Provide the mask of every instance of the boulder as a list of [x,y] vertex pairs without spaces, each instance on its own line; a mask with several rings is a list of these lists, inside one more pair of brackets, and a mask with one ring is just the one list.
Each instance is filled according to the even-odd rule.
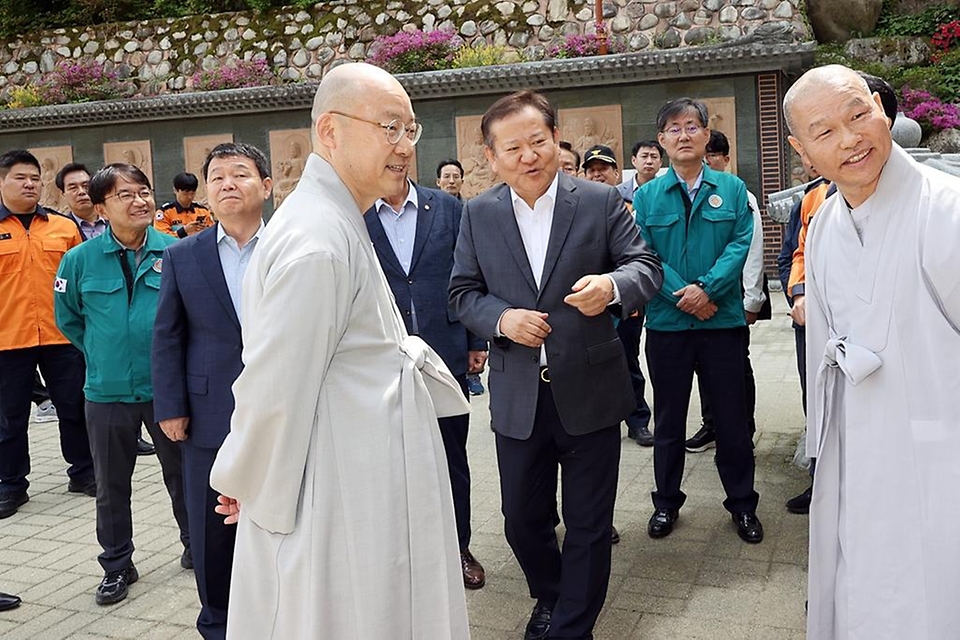
[[948,129],[932,134],[926,142],[926,146],[935,152],[943,154],[951,154],[960,153],[960,129]]
[[808,17],[818,42],[844,42],[850,39],[854,33],[869,35],[875,28],[883,6],[883,0],[807,0]]

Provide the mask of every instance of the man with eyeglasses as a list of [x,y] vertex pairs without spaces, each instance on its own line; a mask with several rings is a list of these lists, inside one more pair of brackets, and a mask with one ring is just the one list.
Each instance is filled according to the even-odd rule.
[[84,420],[82,389],[84,364],[82,354],[73,347],[55,325],[53,299],[54,274],[64,254],[82,241],[73,221],[49,212],[39,205],[41,166],[35,156],[26,150],[12,150],[0,156],[0,304],[0,410],[6,418],[0,421],[0,519],[12,516],[28,499],[30,465],[28,429],[35,376],[38,365],[47,382],[52,399],[60,410],[59,423],[61,450],[68,465],[68,492],[95,494],[93,468]]
[[362,63],[350,63],[326,73],[317,91],[312,111],[312,149],[299,182],[265,228],[245,277],[241,306],[244,368],[233,387],[236,404],[229,431],[211,469],[210,484],[220,494],[218,512],[237,527],[227,626],[234,638],[467,638],[469,634],[460,557],[447,462],[436,419],[470,411],[461,388],[437,354],[421,338],[407,335],[362,216],[381,196],[402,192],[421,130],[404,87],[384,70]]
[[646,355],[653,385],[655,413],[654,466],[656,489],[652,495],[655,510],[648,523],[649,537],[661,538],[671,534],[686,496],[680,489],[684,466],[684,435],[694,370],[712,405],[717,444],[716,465],[727,496],[723,506],[730,512],[740,538],[752,544],[763,540],[763,528],[755,513],[759,497],[754,488],[754,461],[747,421],[744,384],[743,329],[746,325],[740,285],[741,277],[753,235],[753,220],[744,183],[732,174],[718,172],[703,163],[709,136],[707,109],[703,103],[684,97],[667,103],[657,115],[658,137],[672,164],[666,174],[642,186],[635,195],[634,206],[641,233],[664,263],[664,285],[658,294],[646,307]]
[[117,163],[100,169],[90,180],[89,195],[97,214],[109,221],[109,230],[69,252],[61,263],[54,285],[56,322],[61,331],[84,355],[86,362],[86,417],[97,487],[97,539],[104,551],[98,556],[105,575],[96,590],[97,605],[116,604],[128,595],[128,587],[140,577],[131,559],[134,552],[131,505],[131,480],[137,457],[136,443],[141,426],[145,424],[154,443],[184,547],[181,565],[191,556],[182,484],[180,446],[167,438],[153,418],[153,392],[150,367],[151,343],[162,269],[162,252],[176,240],[152,228],[155,200],[147,177],[134,165]]

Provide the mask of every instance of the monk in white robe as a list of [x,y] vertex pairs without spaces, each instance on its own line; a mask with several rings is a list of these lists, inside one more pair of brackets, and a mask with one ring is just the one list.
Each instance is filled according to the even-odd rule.
[[810,516],[808,639],[935,640],[960,637],[960,375],[960,180],[916,163],[893,141],[877,94],[871,95],[862,79],[844,67],[830,66],[809,71],[788,92],[784,105],[791,131],[791,144],[839,188],[817,213],[810,229],[806,257],[808,391],[808,450],[817,453],[817,465]]
[[237,403],[230,430],[211,472],[211,486],[223,494],[218,512],[239,520],[227,628],[227,638],[302,640],[459,639],[469,635],[449,477],[437,416],[467,413],[469,408],[456,382],[437,355],[419,338],[406,336],[361,215],[378,197],[402,187],[419,133],[410,101],[400,84],[385,71],[363,64],[348,64],[328,73],[318,89],[312,116],[314,148],[299,182],[267,226],[245,278],[243,294],[243,371],[233,388]]

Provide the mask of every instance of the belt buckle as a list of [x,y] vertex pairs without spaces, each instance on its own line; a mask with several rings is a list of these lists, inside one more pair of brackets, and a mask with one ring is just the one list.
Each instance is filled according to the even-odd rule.
[[548,367],[542,367],[540,370],[540,379],[546,383],[550,383],[551,381]]

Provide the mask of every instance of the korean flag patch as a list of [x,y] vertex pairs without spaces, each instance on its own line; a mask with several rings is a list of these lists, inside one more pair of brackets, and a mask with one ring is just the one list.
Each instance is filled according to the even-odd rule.
[[66,293],[67,287],[67,280],[62,278],[56,278],[54,284],[54,291],[58,293]]
[[155,219],[159,221],[159,220],[163,220],[164,216],[163,212],[158,210],[155,215]]
[[152,268],[156,273],[162,273],[162,259],[158,259],[153,263]]

